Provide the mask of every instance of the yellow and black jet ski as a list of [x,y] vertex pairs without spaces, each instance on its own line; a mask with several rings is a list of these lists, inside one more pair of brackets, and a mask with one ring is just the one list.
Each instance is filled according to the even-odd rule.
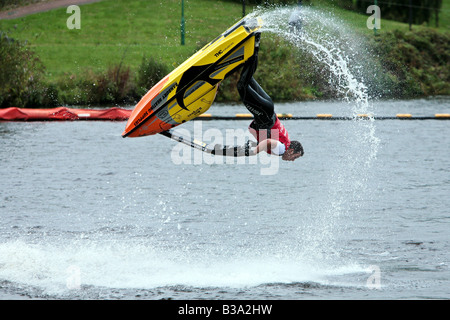
[[253,18],[245,17],[206,45],[165,77],[151,89],[147,93],[140,101],[133,110],[122,134],[123,137],[137,137],[157,134],[167,131],[172,128],[197,117],[209,109],[215,98],[220,83],[229,75],[244,63],[257,52],[262,21],[260,18]]

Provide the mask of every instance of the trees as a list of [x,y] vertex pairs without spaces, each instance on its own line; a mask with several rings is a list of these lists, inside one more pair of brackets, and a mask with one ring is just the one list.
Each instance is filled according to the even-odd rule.
[[27,45],[9,37],[4,33],[0,32],[0,107],[25,107],[30,101],[34,100],[37,91],[40,90],[40,81],[44,72],[44,68],[38,57],[29,49]]

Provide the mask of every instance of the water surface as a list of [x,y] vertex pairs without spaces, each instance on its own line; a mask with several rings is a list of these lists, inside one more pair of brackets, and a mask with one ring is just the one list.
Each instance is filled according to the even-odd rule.
[[[64,122],[0,123],[0,291],[1,298],[105,299],[396,299],[449,298],[449,259],[450,129],[448,121],[431,120],[415,121],[390,120],[376,121],[349,121],[285,120],[291,138],[302,141],[306,155],[293,163],[283,162],[210,163],[202,153],[188,149],[191,163],[175,164],[173,152],[180,145],[162,136],[122,139],[125,122]],[[450,112],[450,101],[446,99],[377,102],[372,107],[376,116],[391,116],[401,112],[425,116]],[[297,116],[307,116],[322,113],[351,116],[352,107],[345,103],[309,102],[276,105],[277,112],[287,112]],[[177,128],[191,132],[200,125],[203,133],[220,132],[226,137],[225,129],[245,131],[249,121],[205,121],[188,123]],[[242,106],[214,105],[209,112],[215,115],[228,115],[243,112]],[[271,165],[277,166],[273,174],[260,174]]]

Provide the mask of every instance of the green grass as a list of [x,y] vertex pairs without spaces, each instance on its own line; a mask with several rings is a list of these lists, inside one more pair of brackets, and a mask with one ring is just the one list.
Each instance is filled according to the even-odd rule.
[[9,36],[29,43],[47,68],[47,78],[56,79],[66,76],[78,76],[90,69],[94,72],[103,71],[110,65],[119,64],[123,58],[123,63],[135,69],[141,63],[143,56],[154,56],[169,65],[177,65],[195,52],[198,47],[213,39],[242,17],[242,8],[239,4],[225,1],[198,0],[185,2],[186,42],[183,47],[180,43],[181,2],[177,0],[152,1],[138,0],[107,0],[81,6],[81,30],[69,30],[65,24],[70,15],[66,13],[66,7],[11,20],[0,20],[0,30],[7,31]]
[[[242,6],[237,2],[214,0],[205,0],[185,1],[186,37],[186,45],[180,45],[181,2],[177,0],[152,1],[146,0],[106,0],[81,6],[81,30],[69,30],[66,25],[66,21],[70,15],[66,13],[66,7],[11,20],[0,20],[0,30],[8,32],[9,36],[28,42],[46,66],[47,78],[53,80],[69,76],[79,76],[90,70],[95,73],[104,71],[109,65],[118,65],[123,59],[124,64],[136,70],[144,56],[152,56],[171,66],[178,65],[198,49],[202,45],[214,38],[242,17]],[[337,7],[329,0],[315,0],[313,5],[331,11],[339,18],[345,21],[357,32],[364,34],[372,34],[372,30],[367,29],[366,22],[369,15],[360,14]],[[383,19],[380,34],[395,29],[408,31],[408,24]],[[441,17],[441,30],[448,30],[450,1],[444,1]],[[247,12],[252,11],[252,6],[247,5]],[[414,26],[416,30],[424,26]]]

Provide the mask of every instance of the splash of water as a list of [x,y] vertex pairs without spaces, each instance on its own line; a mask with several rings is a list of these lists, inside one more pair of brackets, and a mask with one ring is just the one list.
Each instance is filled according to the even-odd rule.
[[325,12],[309,7],[277,7],[269,9],[260,7],[250,15],[262,17],[264,23],[262,31],[276,34],[287,41],[299,50],[313,56],[317,63],[327,67],[330,75],[329,80],[331,86],[342,96],[345,101],[353,102],[355,107],[352,111],[360,113],[368,110],[369,98],[363,76],[364,63],[365,59],[362,57],[367,51],[361,38],[355,36],[354,32],[340,20],[333,16],[331,12]]
[[[339,254],[340,249],[336,242],[337,233],[347,232],[349,226],[344,224],[341,219],[346,217],[346,224],[351,219],[351,215],[358,214],[361,210],[361,204],[369,196],[370,190],[368,182],[372,173],[371,167],[377,156],[379,140],[376,136],[376,129],[372,111],[372,107],[364,72],[370,62],[370,57],[362,39],[356,35],[344,22],[334,17],[332,13],[315,9],[311,7],[274,7],[270,8],[259,8],[251,14],[261,17],[264,23],[262,31],[274,34],[285,40],[292,46],[301,52],[312,56],[317,65],[329,71],[329,84],[348,106],[354,120],[343,124],[344,129],[337,130],[335,134],[336,144],[342,147],[335,151],[337,158],[328,181],[327,200],[321,203],[312,204],[309,210],[315,217],[313,224],[307,227],[300,236],[308,244],[306,250],[315,255],[321,260],[327,256]],[[357,117],[362,114],[367,115],[366,121]]]

